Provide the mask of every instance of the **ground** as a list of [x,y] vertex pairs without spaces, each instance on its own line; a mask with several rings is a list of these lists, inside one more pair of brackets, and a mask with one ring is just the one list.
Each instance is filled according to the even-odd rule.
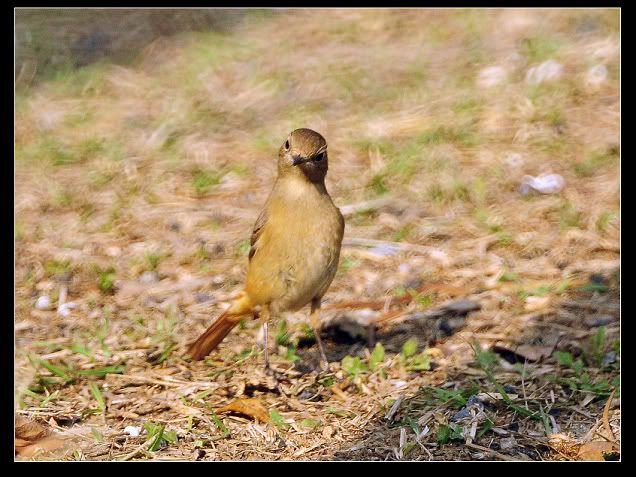
[[[22,459],[121,460],[537,460],[616,459],[620,441],[619,16],[616,10],[514,10],[308,10],[248,15],[230,32],[181,34],[153,41],[134,62],[118,65],[102,61],[43,80],[17,83],[15,135],[16,347],[16,417],[41,424],[64,444],[20,453]],[[274,374],[264,373],[257,323],[245,321],[202,363],[183,359],[185,349],[227,305],[244,278],[252,226],[275,178],[277,151],[290,130],[305,126],[323,133],[329,145],[328,189],[347,219],[339,272],[325,298],[323,333],[331,370],[320,371],[315,341],[307,327],[307,310],[279,317],[270,328]],[[560,174],[565,185],[552,193],[519,190],[525,175]]]

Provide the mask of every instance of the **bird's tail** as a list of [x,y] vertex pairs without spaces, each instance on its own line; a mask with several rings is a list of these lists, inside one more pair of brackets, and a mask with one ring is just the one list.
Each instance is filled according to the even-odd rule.
[[190,347],[186,354],[195,360],[201,360],[207,356],[229,333],[239,322],[242,317],[251,312],[253,307],[246,293],[242,293],[223,314],[218,317],[212,324]]

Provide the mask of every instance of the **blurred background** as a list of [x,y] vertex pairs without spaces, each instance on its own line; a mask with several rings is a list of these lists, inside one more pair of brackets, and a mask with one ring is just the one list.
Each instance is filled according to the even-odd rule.
[[[502,342],[536,346],[536,335],[528,336],[530,314],[553,312],[560,301],[574,297],[593,275],[596,285],[584,290],[603,300],[618,286],[620,211],[620,13],[618,9],[448,9],[110,10],[16,9],[15,136],[16,343],[21,351],[16,363],[27,368],[26,352],[81,368],[94,360],[109,366],[134,359],[134,350],[158,351],[164,367],[174,358],[173,350],[197,337],[243,280],[251,228],[275,178],[277,151],[290,130],[306,126],[322,133],[330,145],[330,169],[326,186],[347,220],[340,270],[326,298],[332,303],[414,295],[408,311],[433,309],[450,297],[473,296],[480,306],[440,347],[447,362],[458,366],[475,358],[467,341],[476,338],[487,348]],[[250,324],[220,349],[224,353],[244,351],[257,331]],[[82,381],[57,388],[66,413],[74,395],[91,397]],[[618,339],[618,312],[613,308],[603,336],[609,350]],[[564,351],[579,356],[588,346],[573,339]],[[595,331],[597,327],[578,321],[559,325]],[[303,312],[287,317],[291,324],[305,320]],[[35,366],[35,376],[48,376],[51,370]],[[435,291],[421,291],[430,282],[440,285]],[[22,408],[36,405],[29,395]],[[153,366],[140,358],[139,369]]]

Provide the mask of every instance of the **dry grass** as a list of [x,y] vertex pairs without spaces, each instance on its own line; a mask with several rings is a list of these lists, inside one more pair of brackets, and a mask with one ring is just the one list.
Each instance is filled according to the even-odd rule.
[[[581,354],[596,331],[585,327],[579,314],[565,324],[560,300],[584,301],[591,294],[574,290],[593,273],[611,275],[619,262],[619,36],[617,11],[371,10],[298,10],[266,18],[249,18],[232,34],[192,33],[155,41],[130,67],[96,63],[20,92],[16,99],[16,368],[35,367],[30,392],[20,400],[20,413],[47,421],[75,439],[65,459],[191,459],[196,446],[205,448],[205,459],[433,458],[438,459],[498,458],[458,441],[438,443],[435,435],[457,409],[421,395],[423,385],[494,390],[484,374],[463,374],[476,359],[470,344],[475,340],[488,350],[494,345],[538,344],[530,329],[566,336],[552,348]],[[252,322],[230,336],[205,364],[181,361],[179,352],[202,331],[240,285],[245,271],[246,238],[274,179],[276,151],[287,133],[298,126],[319,130],[330,143],[329,189],[338,206],[389,196],[389,205],[348,216],[341,268],[326,298],[331,302],[384,300],[415,282],[453,285],[482,305],[452,337],[419,336],[435,344],[434,371],[410,371],[400,364],[399,342],[377,372],[365,372],[355,385],[338,362],[346,354],[359,354],[366,363],[364,346],[334,344],[331,374],[301,373],[284,345],[275,364],[282,373],[277,384],[259,373],[260,360],[251,352],[257,330]],[[524,383],[537,408],[578,408],[555,418],[559,426],[577,439],[593,440],[608,393],[604,389],[583,406],[585,394],[544,378],[566,372],[552,359],[530,365]],[[267,408],[277,409],[291,427],[229,415],[219,416],[230,433],[224,435],[210,412],[244,396],[258,396]],[[432,432],[405,454],[401,428],[413,432],[401,413],[396,427],[381,418],[399,395],[412,403],[412,420],[442,406],[429,422]],[[564,458],[549,451],[545,423],[525,418],[516,445],[528,452],[497,451],[513,458]],[[154,452],[122,430],[151,421],[177,433],[178,441]],[[560,194],[521,196],[516,190],[524,174],[561,173],[567,185]],[[559,80],[530,86],[525,80],[528,69],[552,58],[565,67]],[[420,245],[383,257],[352,240],[361,238]],[[68,316],[33,308],[38,296],[46,294],[56,307],[61,291],[75,305]],[[437,306],[450,297],[439,291],[413,301],[401,314]],[[478,84],[479,72],[492,65],[505,68],[504,82],[490,87]],[[516,411],[501,405],[490,412],[496,428],[519,420]],[[585,361],[594,382],[614,379],[618,370]],[[608,69],[607,81],[595,86],[585,80],[589,68],[599,63]],[[607,302],[617,304],[619,295],[594,292],[592,314]],[[495,376],[518,387],[520,378],[500,363]],[[121,365],[125,371],[92,377],[79,371]],[[292,331],[300,334],[303,313],[287,316]],[[299,363],[313,362],[315,349],[298,349]],[[505,435],[489,432],[475,442],[483,447]],[[607,347],[618,338],[618,325],[606,327]],[[57,376],[40,361],[70,368]],[[106,404],[101,411],[91,384],[97,385]],[[342,317],[343,311],[326,312],[326,320]],[[621,411],[612,410],[613,424]]]

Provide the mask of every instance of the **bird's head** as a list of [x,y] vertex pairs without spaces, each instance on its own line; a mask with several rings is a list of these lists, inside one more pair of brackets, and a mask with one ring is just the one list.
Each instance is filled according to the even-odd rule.
[[279,152],[278,171],[280,175],[301,174],[312,182],[320,182],[324,181],[328,168],[327,143],[322,135],[310,129],[303,128],[294,130],[290,133],[282,145]]

